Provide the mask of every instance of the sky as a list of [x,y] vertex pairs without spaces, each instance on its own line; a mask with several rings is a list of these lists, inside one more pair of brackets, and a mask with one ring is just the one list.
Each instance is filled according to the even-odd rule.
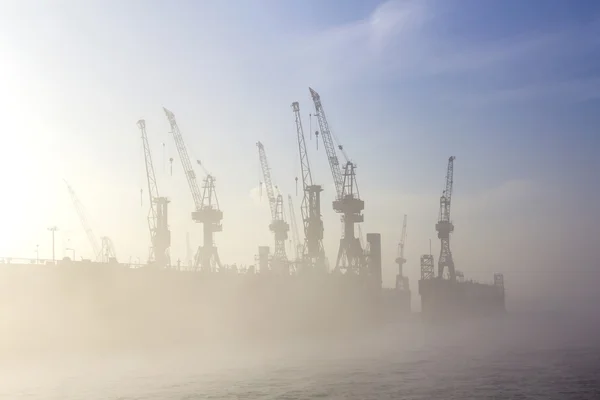
[[[0,127],[3,137],[0,257],[22,258],[52,258],[51,226],[56,226],[56,256],[89,257],[93,256],[63,180],[67,180],[85,207],[93,232],[113,238],[120,261],[147,260],[149,243],[147,224],[148,201],[139,194],[147,187],[138,121],[145,118],[161,195],[170,197],[171,259],[186,259],[186,232],[194,247],[202,241],[201,227],[190,221],[193,203],[162,107],[173,110],[192,159],[199,159],[216,179],[219,202],[224,213],[223,232],[215,236],[223,263],[253,264],[258,245],[272,245],[267,197],[258,188],[262,179],[256,141],[264,143],[275,184],[299,206],[294,180],[300,169],[291,102],[300,101],[314,182],[322,184],[326,253],[333,264],[341,231],[339,217],[331,209],[334,187],[324,150],[309,133],[317,128],[308,86],[319,92],[333,132],[356,165],[361,196],[365,201],[363,232],[381,232],[385,286],[392,286],[396,272],[394,262],[404,213],[408,215],[407,272],[416,293],[420,255],[429,252],[429,238],[436,258],[439,250],[435,227],[448,156],[456,156],[452,218],[456,227],[451,243],[457,268],[475,280],[490,281],[494,272],[504,272],[509,296],[522,298],[556,294],[586,299],[600,282],[597,255],[598,197],[600,101],[600,4],[594,1],[561,1],[391,0],[303,1],[251,0],[159,1],[5,1],[0,4],[0,48],[5,60],[0,67]],[[172,175],[168,159],[174,157]]]

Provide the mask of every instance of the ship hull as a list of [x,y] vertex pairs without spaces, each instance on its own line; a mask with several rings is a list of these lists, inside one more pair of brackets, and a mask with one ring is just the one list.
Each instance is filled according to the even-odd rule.
[[384,294],[371,278],[333,274],[308,274],[300,276],[280,276],[273,274],[244,274],[231,272],[207,273],[158,269],[149,267],[129,268],[123,265],[76,262],[63,262],[58,265],[43,265],[3,264],[0,269],[0,316],[7,326],[0,348],[63,346],[103,346],[140,344],[153,345],[211,342],[221,340],[267,341],[296,336],[317,337],[336,335],[344,337],[377,327],[391,320],[398,320],[403,315],[394,311],[397,300]]
[[430,321],[442,321],[466,318],[478,318],[503,315],[506,311],[504,289],[501,287],[468,281],[462,282],[451,281],[446,279],[433,278],[419,280],[419,293],[421,297],[421,311],[423,319]]

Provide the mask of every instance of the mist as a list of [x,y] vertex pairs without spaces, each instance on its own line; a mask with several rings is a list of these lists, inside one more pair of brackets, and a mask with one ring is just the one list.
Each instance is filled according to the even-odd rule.
[[[49,285],[40,284],[27,305],[25,298],[10,303],[10,309],[21,313],[21,319],[2,310],[3,328],[0,394],[15,398],[116,398],[175,399],[192,396],[269,398],[273,397],[309,398],[318,397],[379,398],[383,396],[407,396],[417,398],[444,398],[449,395],[475,397],[489,393],[508,398],[515,394],[555,396],[557,387],[592,399],[598,384],[596,375],[598,336],[598,323],[571,316],[512,313],[503,318],[429,325],[407,319],[381,326],[362,320],[362,329],[311,325],[306,318],[288,309],[292,317],[310,332],[296,330],[297,325],[288,321],[270,321],[258,326],[243,323],[252,319],[247,294],[241,301],[245,312],[239,312],[240,296],[230,292],[221,292],[218,303],[188,308],[179,301],[186,285],[172,286],[179,293],[158,297],[162,301],[144,302],[135,290],[131,291],[128,302],[118,302],[136,313],[123,314],[113,303],[81,294],[51,295]],[[537,383],[519,386],[519,378],[533,374]],[[206,308],[221,312],[213,316]]]
[[[263,398],[597,398],[600,394],[597,372],[600,362],[600,267],[597,255],[599,216],[598,208],[600,55],[598,51],[600,7],[592,2],[480,2],[469,0],[257,1],[221,0],[158,2],[152,1],[5,1],[0,4],[0,50],[6,61],[0,67],[0,104],[3,153],[0,166],[0,397],[57,399]],[[312,184],[321,186],[318,199],[307,206],[306,160],[310,163]],[[351,189],[340,190],[340,174],[351,165]],[[300,145],[294,103],[298,101],[305,148]],[[422,256],[432,255],[434,274],[428,277]],[[448,195],[449,157],[455,157],[451,189]],[[257,150],[257,142],[264,144],[268,169]],[[308,87],[320,93],[321,109]],[[176,130],[165,109],[177,116]],[[154,203],[160,198],[169,202],[161,209]],[[214,183],[206,200],[207,180]]]

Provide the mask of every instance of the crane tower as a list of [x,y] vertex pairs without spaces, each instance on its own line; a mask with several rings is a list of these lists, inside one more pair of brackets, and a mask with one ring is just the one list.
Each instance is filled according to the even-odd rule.
[[332,136],[319,94],[313,89],[309,88],[315,107],[315,114],[317,118],[323,143],[326,151],[336,190],[336,198],[333,203],[334,210],[342,215],[343,231],[337,258],[335,270],[346,273],[363,274],[368,272],[365,255],[359,238],[355,237],[354,225],[365,221],[362,212],[364,205],[364,201],[360,199],[355,171],[356,167],[354,163],[348,160],[342,146],[337,146],[347,160],[342,172],[335,149]]
[[170,232],[168,226],[168,205],[170,201],[165,197],[161,197],[159,194],[154,168],[146,131],[145,119],[137,122],[138,128],[140,129],[144,152],[145,165],[147,178],[150,207],[148,218],[148,222],[151,239],[151,248],[148,263],[155,264],[159,267],[164,268],[170,265],[169,246],[170,248]]
[[323,190],[321,185],[317,185],[313,183],[311,171],[309,163],[298,102],[293,102],[291,106],[295,116],[296,129],[300,160],[303,190],[303,197],[301,205],[301,212],[303,221],[305,237],[303,252],[303,258],[306,265],[310,268],[315,268],[322,271],[327,271],[327,261],[325,255],[323,243],[323,234],[324,230],[320,207],[320,194]]
[[257,146],[259,150],[259,157],[271,212],[272,221],[269,227],[274,234],[275,245],[272,264],[272,269],[283,274],[289,274],[289,269],[285,246],[285,242],[288,237],[289,225],[284,221],[283,198],[279,193],[276,198],[272,183],[270,171],[264,147],[261,142],[257,142]]
[[446,178],[446,186],[440,198],[440,204],[439,219],[436,225],[436,229],[438,233],[438,237],[441,241],[441,248],[438,263],[438,278],[443,279],[444,269],[448,269],[449,278],[452,282],[456,280],[456,274],[450,246],[450,235],[453,231],[454,227],[450,217],[452,191],[453,189],[453,164],[455,157],[451,156],[448,160],[448,164]]
[[218,253],[217,248],[214,243],[214,233],[222,231],[222,222],[223,213],[219,208],[218,202],[215,189],[215,180],[213,176],[208,173],[204,180],[203,187],[203,191],[201,192],[196,179],[196,175],[194,171],[182,136],[173,113],[163,107],[171,128],[171,132],[173,136],[195,206],[195,211],[192,212],[192,220],[203,225],[203,245],[199,247],[194,259],[194,264],[193,268],[206,272],[210,272],[222,267]]
[[214,233],[223,231],[221,222],[223,214],[219,207],[218,200],[215,188],[215,179],[212,175],[207,174],[203,182],[203,187],[201,208],[196,217],[198,221],[203,224],[203,246],[199,248],[199,263],[201,268],[205,270],[209,268],[213,272],[217,266],[220,270],[221,264],[217,250],[214,241]]
[[404,255],[404,251],[406,239],[407,219],[407,215],[404,215],[402,230],[401,238],[398,247],[397,257],[395,261],[398,265],[398,273],[396,279],[396,289],[403,290],[408,290],[408,277],[405,277],[403,273],[403,267],[407,260],[405,259]]

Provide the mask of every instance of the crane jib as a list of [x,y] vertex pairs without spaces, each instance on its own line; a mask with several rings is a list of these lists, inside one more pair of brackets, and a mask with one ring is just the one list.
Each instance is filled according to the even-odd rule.
[[319,125],[321,136],[327,155],[334,182],[336,188],[337,198],[341,199],[343,195],[343,180],[342,173],[329,127],[322,105],[319,94],[311,88],[309,88],[315,107],[317,119]]
[[170,111],[163,107],[163,109],[169,121],[176,146],[188,183],[189,188],[192,195],[195,207],[196,210],[200,210],[202,206],[202,199],[201,194],[191,162],[182,136],[177,124],[174,114]]

